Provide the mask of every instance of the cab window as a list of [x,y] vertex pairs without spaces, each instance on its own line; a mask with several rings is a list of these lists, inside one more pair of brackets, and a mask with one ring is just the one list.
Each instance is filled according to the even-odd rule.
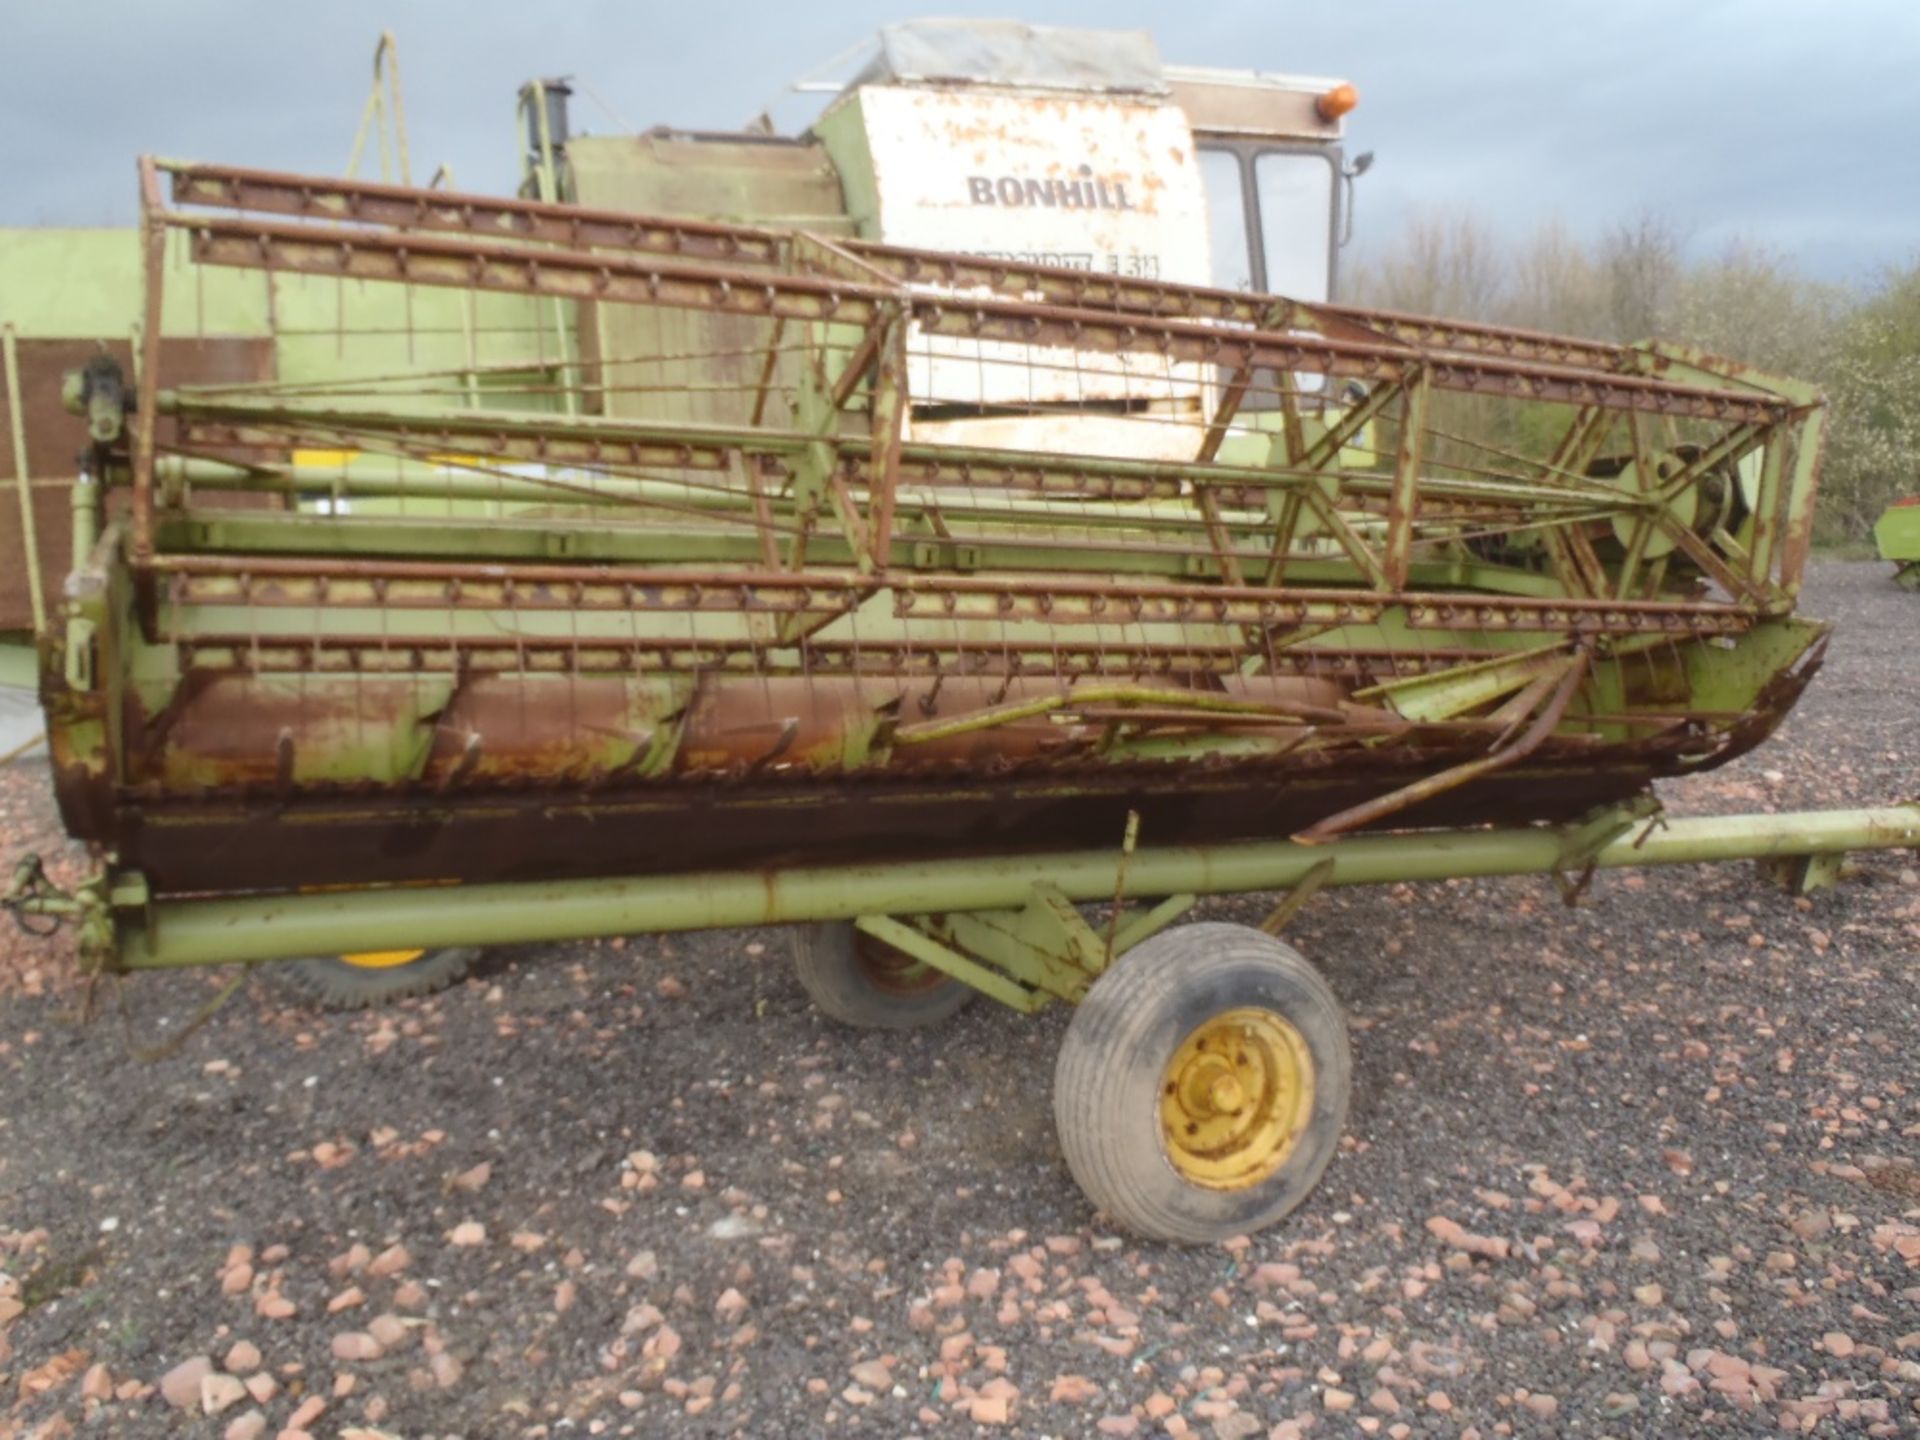
[[1206,198],[1211,250],[1211,283],[1218,288],[1252,291],[1256,282],[1244,190],[1241,157],[1232,150],[1202,148],[1197,154]]
[[1256,156],[1253,167],[1263,248],[1264,288],[1269,292],[1311,302],[1328,300],[1332,255],[1332,220],[1335,170],[1324,155],[1297,152],[1269,151]]
[[1200,147],[1198,157],[1207,204],[1213,285],[1220,288],[1280,294],[1312,303],[1330,299],[1337,176],[1335,157],[1322,151],[1264,148],[1250,141],[1244,145]]

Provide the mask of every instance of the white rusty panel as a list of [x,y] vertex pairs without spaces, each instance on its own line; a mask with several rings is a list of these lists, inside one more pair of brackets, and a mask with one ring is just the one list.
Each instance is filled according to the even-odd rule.
[[979,253],[1015,253],[1090,268],[1188,283],[1205,283],[1208,277],[1206,209],[1191,136],[1183,113],[1172,106],[1104,96],[1028,95],[1003,92],[867,87],[859,93],[878,195],[880,237],[892,243]]
[[[1188,283],[1209,283],[1208,216],[1191,134],[1178,108],[1124,97],[867,86],[858,91],[878,199],[876,237],[898,244]],[[1116,401],[1197,406],[1200,368],[1147,357],[1082,356],[1068,349],[915,338],[910,381],[916,401],[1001,404]]]

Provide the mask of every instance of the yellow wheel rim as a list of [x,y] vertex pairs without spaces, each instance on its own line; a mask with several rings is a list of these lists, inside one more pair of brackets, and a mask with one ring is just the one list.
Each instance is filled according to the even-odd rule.
[[1188,1182],[1214,1189],[1237,1190],[1260,1184],[1282,1165],[1297,1144],[1312,1112],[1315,1068],[1303,1034],[1276,1011],[1244,1007],[1216,1015],[1190,1033],[1167,1064],[1161,1089],[1161,1123],[1164,1148],[1175,1170]]
[[395,968],[412,963],[426,954],[424,949],[417,948],[346,953],[339,957],[345,964],[362,969],[382,969]]

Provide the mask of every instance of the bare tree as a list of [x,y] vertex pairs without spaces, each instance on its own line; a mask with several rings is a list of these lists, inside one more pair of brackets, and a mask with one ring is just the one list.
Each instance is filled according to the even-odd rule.
[[1662,328],[1665,336],[1778,373],[1800,377],[1818,376],[1831,364],[1836,327],[1848,308],[1851,297],[1837,287],[1820,284],[1800,275],[1775,253],[1738,240],[1712,259],[1687,266],[1677,277]]
[[[1478,218],[1466,212],[1432,212],[1418,217],[1387,247],[1356,268],[1353,286],[1361,301],[1389,308],[1501,321],[1533,328],[1631,343],[1656,338],[1683,343],[1824,387],[1833,407],[1817,526],[1825,540],[1858,540],[1893,496],[1920,493],[1920,260],[1889,274],[1866,296],[1810,280],[1785,259],[1751,243],[1735,242],[1710,258],[1691,258],[1682,229],[1649,212],[1586,243],[1555,220],[1516,244],[1502,244]],[[1458,439],[1431,455],[1469,457],[1475,444],[1520,445],[1539,438],[1504,434],[1499,411],[1452,402],[1435,414]]]
[[1615,227],[1603,236],[1598,246],[1598,263],[1604,278],[1609,338],[1630,343],[1659,335],[1672,304],[1682,268],[1682,238],[1676,227],[1663,218],[1644,211],[1637,219]]
[[1605,293],[1601,274],[1589,250],[1556,218],[1541,226],[1512,256],[1505,319],[1528,328],[1595,337],[1606,328]]
[[1466,318],[1492,318],[1502,305],[1504,263],[1498,243],[1483,223],[1467,212],[1433,212],[1414,217],[1389,252],[1361,266],[1354,288],[1370,302],[1383,308]]

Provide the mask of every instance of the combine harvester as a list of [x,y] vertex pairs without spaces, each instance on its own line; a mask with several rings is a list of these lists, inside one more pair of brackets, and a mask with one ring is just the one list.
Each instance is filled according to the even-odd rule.
[[[924,1025],[981,992],[1023,1011],[1074,1003],[1054,1082],[1061,1148],[1091,1200],[1144,1235],[1193,1242],[1257,1229],[1299,1204],[1334,1153],[1348,1101],[1348,1040],[1333,992],[1277,933],[1321,886],[1546,873],[1576,889],[1593,869],[1755,857],[1829,869],[1845,851],[1920,845],[1920,807],[1663,821],[1651,782],[1719,766],[1768,737],[1816,670],[1827,627],[1793,614],[1808,548],[1824,410],[1810,388],[1705,357],[1326,304],[1341,223],[1340,86],[1163,70],[1138,37],[934,24],[898,29],[806,137],[569,137],[554,86],[526,92],[531,199],[143,161],[144,320],[132,369],[99,357],[67,384],[88,442],[72,501],[74,564],[39,651],[59,805],[100,868],[68,894],[23,862],[7,904],[78,924],[89,962],[112,972],[338,954],[397,984],[469,946],[708,927],[793,924],[800,980],[825,1012],[858,1025]],[[1175,923],[1205,894],[1287,892],[1263,927]],[[195,312],[266,320],[266,334],[174,335]],[[262,341],[245,374],[208,375],[206,345]]]
[[1895,581],[1911,590],[1920,591],[1920,496],[1895,502],[1876,522],[1874,534],[1880,557],[1896,565]]

